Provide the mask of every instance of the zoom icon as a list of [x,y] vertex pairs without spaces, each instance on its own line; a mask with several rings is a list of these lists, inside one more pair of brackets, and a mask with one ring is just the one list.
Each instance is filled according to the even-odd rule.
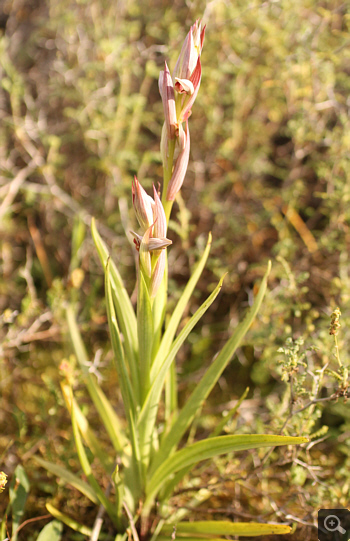
[[320,509],[318,513],[318,541],[350,541],[350,511],[347,509]]

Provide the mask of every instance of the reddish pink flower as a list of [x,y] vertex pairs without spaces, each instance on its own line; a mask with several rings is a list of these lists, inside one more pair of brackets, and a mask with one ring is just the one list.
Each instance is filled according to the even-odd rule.
[[133,201],[134,209],[142,231],[142,235],[131,231],[134,238],[134,243],[139,254],[141,269],[150,280],[150,296],[154,297],[161,283],[164,274],[166,257],[163,250],[173,242],[166,238],[167,228],[167,224],[164,209],[158,194],[154,186],[153,187],[154,199],[151,198],[142,187],[135,176],[132,188]]

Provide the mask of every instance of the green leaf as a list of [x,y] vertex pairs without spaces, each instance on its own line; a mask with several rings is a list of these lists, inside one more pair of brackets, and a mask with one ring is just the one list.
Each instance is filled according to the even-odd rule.
[[140,377],[141,385],[141,405],[144,401],[150,387],[150,371],[152,355],[153,333],[153,320],[151,302],[147,285],[143,273],[140,268],[139,275],[138,291],[137,312],[137,324],[139,348]]
[[[195,522],[181,522],[176,524],[176,537],[180,536],[188,541],[187,534],[194,534],[198,540],[198,535],[203,534],[206,539],[211,535],[217,535],[226,536],[228,535],[249,536],[253,537],[261,535],[272,535],[287,534],[291,532],[291,526],[284,524],[268,524],[252,522],[253,523],[247,523],[223,521],[199,521]],[[164,525],[161,532],[163,534],[171,534],[173,530],[173,525]]]
[[113,445],[117,452],[122,452],[127,442],[119,419],[114,409],[92,375],[89,371],[89,363],[87,355],[73,311],[71,306],[67,306],[67,318],[69,330],[77,359],[85,377],[87,388],[96,408],[107,431]]
[[209,233],[207,244],[204,252],[189,280],[176,306],[168,323],[160,345],[159,349],[152,366],[152,374],[151,379],[153,382],[154,374],[157,374],[159,369],[163,362],[170,348],[188,302],[201,275],[207,260],[210,250],[212,239],[211,233]]
[[60,541],[62,537],[63,523],[56,520],[54,520],[47,524],[46,525],[41,531],[36,541]]
[[267,270],[263,278],[260,288],[253,305],[243,321],[238,327],[209,367],[186,403],[180,412],[176,420],[168,433],[163,438],[159,451],[155,457],[151,471],[151,475],[157,466],[161,463],[171,454],[182,438],[187,429],[192,422],[197,412],[202,406],[205,400],[213,388],[231,359],[244,337],[253,322],[260,307],[267,288],[267,281],[271,266],[270,261]]
[[154,426],[156,419],[158,406],[165,379],[169,369],[178,351],[190,332],[205,312],[212,304],[220,291],[222,287],[223,277],[212,293],[190,319],[175,340],[168,355],[159,369],[159,371],[154,380],[138,419],[138,424],[142,449],[144,453],[149,454]]
[[50,514],[74,530],[80,533],[85,536],[89,536],[90,537],[92,533],[92,529],[85,526],[79,523],[67,515],[61,512],[49,503],[47,503],[46,506],[47,509]]
[[24,469],[21,465],[18,465],[15,470],[13,478],[11,483],[9,492],[10,498],[10,502],[12,510],[12,534],[11,541],[17,541],[17,531],[21,520],[24,514],[26,501],[29,493],[30,487],[29,481]]
[[309,439],[302,437],[293,437],[269,435],[262,435],[228,435],[205,439],[190,445],[168,457],[165,461],[160,464],[150,479],[146,489],[147,498],[144,507],[148,509],[152,506],[154,498],[160,489],[169,478],[181,469],[212,457],[230,452],[245,450],[264,447],[306,443]]
[[59,478],[64,482],[70,485],[76,489],[85,496],[92,502],[97,505],[99,501],[95,492],[88,483],[84,482],[76,475],[71,472],[65,468],[58,465],[45,460],[39,457],[34,456],[32,459],[45,469],[54,475]]
[[135,418],[136,406],[136,400],[129,376],[126,364],[125,363],[123,347],[121,342],[120,333],[117,320],[112,297],[112,288],[110,276],[110,258],[107,262],[105,274],[105,289],[107,313],[109,327],[114,357],[115,364],[117,372],[124,405],[127,416],[131,415]]
[[[225,541],[225,538],[218,538],[209,536],[205,537],[197,536],[190,537],[192,536],[182,536],[181,539],[188,541]],[[157,537],[157,541],[169,541],[169,535],[165,536],[161,535]],[[181,536],[177,536],[178,539]]]
[[[111,276],[112,288],[115,292],[116,310],[118,319],[124,339],[124,343],[127,356],[130,361],[136,363],[136,359],[138,354],[137,333],[137,325],[135,313],[129,297],[115,264],[114,264],[112,260],[110,264],[111,268],[110,272]],[[97,230],[94,218],[92,218],[91,227],[91,232],[98,254],[104,270],[106,269],[107,261],[109,257],[109,253],[107,248],[100,236]]]

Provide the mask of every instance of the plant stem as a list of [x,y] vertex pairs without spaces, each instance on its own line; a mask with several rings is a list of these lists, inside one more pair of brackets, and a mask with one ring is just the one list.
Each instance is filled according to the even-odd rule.
[[336,354],[336,358],[338,362],[340,368],[341,366],[342,368],[342,365],[339,354],[339,348],[337,340],[337,336],[335,334],[334,336],[335,346]]

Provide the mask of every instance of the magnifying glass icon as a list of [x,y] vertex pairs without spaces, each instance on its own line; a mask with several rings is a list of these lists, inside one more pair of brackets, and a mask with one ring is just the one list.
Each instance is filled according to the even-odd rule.
[[324,526],[327,531],[332,532],[338,531],[342,534],[343,534],[347,533],[345,529],[341,527],[340,523],[340,519],[335,515],[328,515],[324,520]]

